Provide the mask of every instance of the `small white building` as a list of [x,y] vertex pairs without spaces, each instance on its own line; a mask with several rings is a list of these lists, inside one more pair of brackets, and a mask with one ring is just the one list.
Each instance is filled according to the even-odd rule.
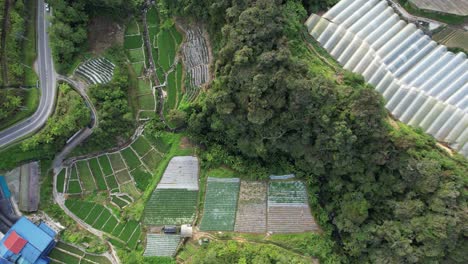
[[186,237],[191,238],[193,234],[193,230],[192,225],[188,224],[185,224],[181,226],[181,231],[180,233],[181,237],[185,238]]

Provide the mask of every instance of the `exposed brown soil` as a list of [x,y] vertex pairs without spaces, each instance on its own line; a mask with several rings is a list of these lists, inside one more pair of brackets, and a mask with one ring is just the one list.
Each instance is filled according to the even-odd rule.
[[183,137],[180,142],[180,147],[183,149],[188,149],[193,147],[193,145],[190,141],[188,137]]
[[98,55],[102,54],[105,50],[109,48],[113,45],[117,43],[122,45],[124,38],[124,28],[120,25],[112,20],[111,18],[107,17],[99,16],[101,17],[96,17],[91,20],[88,33],[89,45],[90,50],[93,54]]

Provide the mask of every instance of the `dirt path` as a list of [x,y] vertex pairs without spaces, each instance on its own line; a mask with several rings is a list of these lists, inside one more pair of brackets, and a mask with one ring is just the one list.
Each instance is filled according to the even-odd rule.
[[6,37],[8,33],[9,29],[9,24],[10,14],[9,9],[11,4],[10,1],[12,0],[5,0],[4,13],[4,18],[2,26],[3,30],[2,31],[0,42],[0,62],[3,84],[8,84],[7,67],[5,52],[6,48]]

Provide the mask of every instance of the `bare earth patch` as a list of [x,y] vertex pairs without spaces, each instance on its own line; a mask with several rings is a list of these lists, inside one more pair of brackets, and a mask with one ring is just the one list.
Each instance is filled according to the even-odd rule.
[[88,33],[89,43],[91,52],[96,55],[101,55],[104,51],[110,47],[115,44],[123,44],[124,36],[124,28],[120,25],[114,22],[111,18],[105,17],[96,17],[91,20]]

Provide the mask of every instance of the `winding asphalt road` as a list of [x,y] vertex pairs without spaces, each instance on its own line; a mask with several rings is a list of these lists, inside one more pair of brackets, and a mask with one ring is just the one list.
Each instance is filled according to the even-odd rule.
[[36,111],[32,116],[21,122],[0,132],[0,148],[4,147],[27,136],[43,127],[49,117],[53,112],[56,94],[56,74],[53,65],[53,61],[51,51],[49,44],[49,38],[47,32],[48,24],[45,7],[44,0],[38,0],[37,17],[37,42],[38,52],[37,66],[40,83],[40,89],[41,93],[39,105]]

